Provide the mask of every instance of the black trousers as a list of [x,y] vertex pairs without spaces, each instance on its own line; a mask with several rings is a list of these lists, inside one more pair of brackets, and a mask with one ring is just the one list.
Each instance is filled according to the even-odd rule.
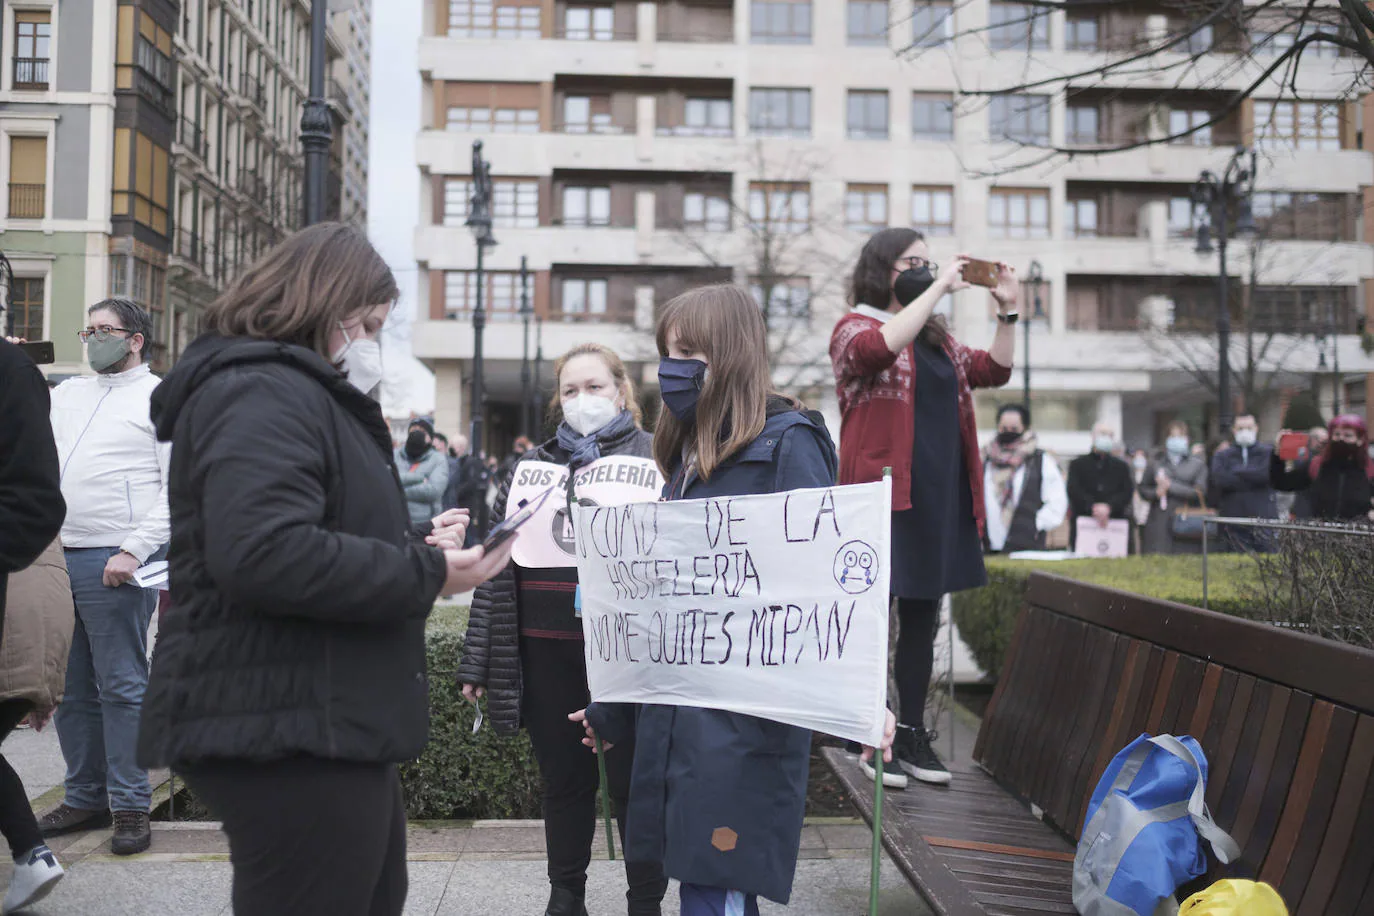
[[223,761],[198,765],[180,770],[195,795],[221,820],[229,840],[233,875],[232,899],[235,916],[401,916],[407,892],[406,825],[400,782],[394,766],[299,757],[270,763]]
[[[0,755],[0,830],[9,846],[16,860],[44,842],[21,779],[6,760]],[[25,699],[10,699],[0,703],[0,743],[9,736],[23,719],[33,710],[35,704]]]
[[934,659],[934,644],[939,628],[940,600],[897,598],[899,632],[894,665],[894,675],[898,690],[901,723],[916,728],[924,727],[924,712]]
[[[530,737],[544,782],[543,805],[550,885],[584,894],[598,812],[599,771],[596,756],[580,742],[585,735],[583,728],[567,720],[568,715],[584,708],[590,701],[582,640],[521,637],[523,682],[522,719]],[[617,745],[605,754],[609,792],[617,819],[622,849],[634,746]],[[634,913],[634,904],[661,902],[668,886],[660,863],[626,862],[629,900]]]

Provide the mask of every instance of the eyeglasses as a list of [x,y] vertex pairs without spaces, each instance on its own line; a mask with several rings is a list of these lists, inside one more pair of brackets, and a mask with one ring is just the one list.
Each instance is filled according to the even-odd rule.
[[135,333],[131,330],[117,327],[102,326],[97,328],[87,328],[78,332],[77,335],[83,342],[88,341],[93,338],[97,341],[102,342],[108,339],[112,333],[119,332],[130,334]]
[[896,265],[899,270],[906,269],[919,270],[925,267],[929,268],[932,274],[938,274],[938,264],[925,258],[911,256],[897,259]]

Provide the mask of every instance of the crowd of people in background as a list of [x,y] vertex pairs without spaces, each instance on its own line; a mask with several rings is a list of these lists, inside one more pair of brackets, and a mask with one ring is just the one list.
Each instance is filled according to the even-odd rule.
[[[153,329],[148,313],[122,298],[94,304],[82,335],[94,376],[68,380],[51,393],[22,351],[0,340],[0,407],[10,431],[0,449],[0,741],[25,720],[41,728],[53,714],[67,768],[64,803],[37,821],[16,774],[0,757],[0,825],[17,865],[2,907],[7,914],[42,898],[63,875],[44,838],[112,825],[115,854],[139,853],[150,846],[148,767],[172,767],[221,821],[230,843],[235,913],[398,916],[407,895],[405,812],[396,765],[419,755],[428,738],[425,621],[438,597],[474,592],[458,677],[469,702],[485,701],[498,734],[528,731],[541,774],[550,895],[545,916],[583,916],[599,779],[594,747],[603,757],[625,852],[630,916],[659,916],[669,877],[679,880],[683,916],[757,915],[759,897],[787,903],[798,858],[812,739],[808,730],[716,709],[595,703],[588,690],[576,568],[526,568],[512,562],[513,541],[482,543],[487,528],[504,520],[520,462],[536,461],[576,470],[607,456],[652,460],[664,477],[664,500],[770,493],[892,478],[892,606],[897,628],[886,745],[862,754],[869,776],[895,788],[952,781],[924,715],[943,596],[987,583],[984,554],[1048,550],[1090,526],[1130,526],[1136,553],[1196,553],[1209,512],[1250,519],[1374,520],[1374,460],[1365,421],[1351,414],[1270,445],[1248,412],[1209,451],[1184,421],[1170,423],[1160,451],[1127,450],[1110,424],[1093,426],[1090,450],[1066,465],[1041,445],[1029,404],[1002,404],[992,439],[980,446],[973,391],[1003,387],[1011,377],[1020,282],[1008,264],[983,264],[998,327],[986,350],[962,344],[935,306],[949,293],[967,288],[968,256],[954,255],[941,270],[920,232],[887,228],[867,240],[851,276],[848,310],[829,339],[842,427],[838,449],[819,414],[773,388],[763,315],[747,289],[713,285],[681,293],[658,311],[660,415],[651,434],[623,359],[602,344],[583,344],[557,360],[547,442],[520,437],[502,461],[416,417],[396,442],[375,398],[381,378],[380,331],[399,294],[390,270],[362,234],[336,223],[304,230],[266,254],[207,311],[205,330],[161,383],[146,365]],[[147,638],[158,594],[137,578],[164,555],[170,563],[170,602],[149,664]],[[1264,550],[1264,533],[1242,528],[1221,539],[1231,549]],[[579,498],[569,473],[565,501]]]

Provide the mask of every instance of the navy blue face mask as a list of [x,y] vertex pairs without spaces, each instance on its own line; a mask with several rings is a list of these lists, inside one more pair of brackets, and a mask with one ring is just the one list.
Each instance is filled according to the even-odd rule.
[[661,395],[667,408],[680,422],[689,424],[694,421],[698,402],[705,380],[708,365],[701,360],[664,357],[660,360],[659,375]]
[[909,268],[899,273],[893,284],[893,292],[900,306],[905,307],[916,299],[933,285],[935,278],[928,265],[917,269]]

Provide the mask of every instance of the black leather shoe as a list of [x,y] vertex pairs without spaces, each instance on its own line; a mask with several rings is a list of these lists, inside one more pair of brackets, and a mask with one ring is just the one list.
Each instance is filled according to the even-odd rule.
[[565,888],[553,887],[551,893],[545,916],[588,916],[583,896]]
[[151,834],[149,813],[142,811],[122,810],[114,812],[113,817],[115,830],[112,842],[112,851],[115,855],[126,856],[141,853],[147,850],[151,844]]
[[75,808],[63,803],[39,821],[41,835],[45,838],[56,837],[78,832],[108,827],[113,822],[109,809],[94,810]]

